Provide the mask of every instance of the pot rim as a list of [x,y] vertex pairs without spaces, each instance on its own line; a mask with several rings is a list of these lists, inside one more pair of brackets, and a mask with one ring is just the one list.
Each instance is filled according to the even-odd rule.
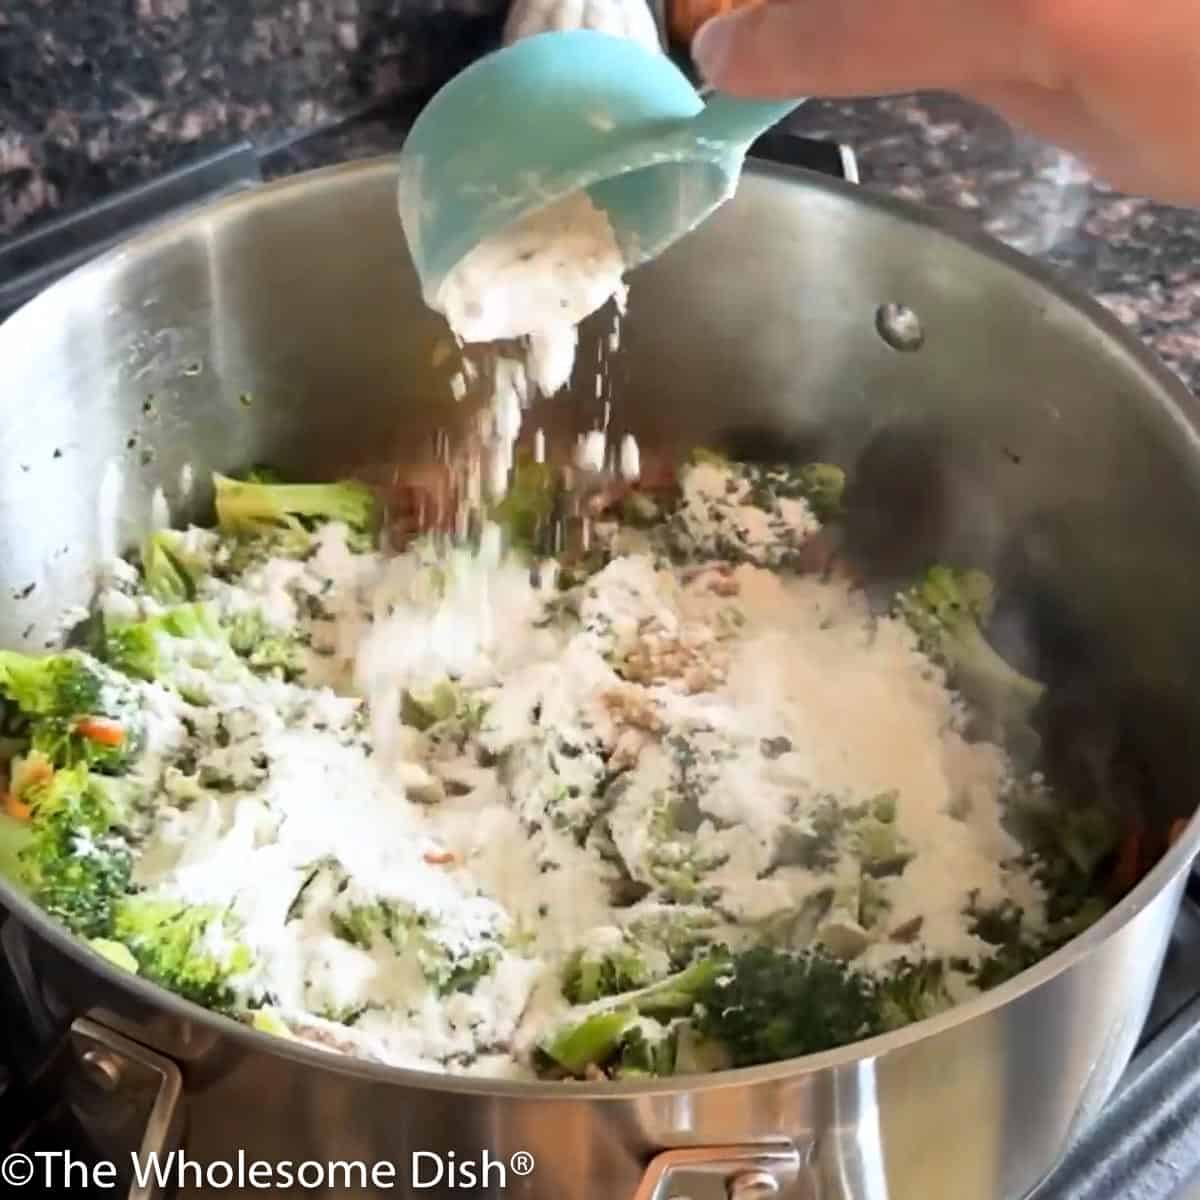
[[[1147,908],[1193,861],[1200,848],[1200,811],[1191,816],[1182,834],[1131,892],[1077,938],[1005,983],[943,1013],[884,1035],[805,1057],[675,1079],[600,1083],[584,1081],[525,1081],[437,1073],[364,1060],[268,1034],[196,1004],[114,965],[76,938],[10,883],[0,878],[0,904],[58,950],[147,1005],[180,1020],[202,1024],[252,1050],[283,1056],[307,1065],[380,1083],[444,1092],[558,1101],[613,1101],[719,1091],[856,1066],[935,1037],[1020,998],[1076,964]],[[1083,317],[1130,359],[1157,393],[1164,412],[1190,444],[1200,470],[1200,402],[1158,356],[1094,298],[1049,267],[1016,251],[981,232],[964,228],[950,214],[801,169],[747,159],[747,174],[778,178],[846,199],[957,243],[1033,281]],[[24,320],[33,320],[67,288],[86,286],[85,280],[129,256],[146,256],[202,223],[227,219],[309,188],[397,173],[398,154],[385,154],[301,172],[198,207],[145,230],[66,275],[0,323],[0,330],[15,334]],[[404,245],[397,217],[397,245]]]

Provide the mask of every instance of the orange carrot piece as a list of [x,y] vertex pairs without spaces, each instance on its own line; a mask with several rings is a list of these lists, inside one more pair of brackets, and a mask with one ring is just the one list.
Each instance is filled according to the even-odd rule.
[[31,807],[10,791],[4,791],[3,796],[3,809],[7,815],[21,821],[29,821],[31,817]]
[[125,732],[118,722],[103,717],[84,717],[75,724],[75,731],[89,740],[108,747],[119,747],[125,742]]

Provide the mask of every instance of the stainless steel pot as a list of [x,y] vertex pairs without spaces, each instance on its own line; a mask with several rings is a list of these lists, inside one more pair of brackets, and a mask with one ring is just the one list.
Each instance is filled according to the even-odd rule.
[[[1005,620],[1012,649],[1113,713],[1143,754],[1149,777],[1140,801],[1154,830],[1195,808],[1200,661],[1200,426],[1194,401],[1111,318],[1011,253],[944,229],[931,217],[840,183],[754,167],[731,205],[660,260],[635,274],[622,351],[612,362],[617,418],[645,443],[673,447],[731,438],[840,460],[853,477],[850,548],[883,580],[937,555],[990,564],[1013,603]],[[1147,1010],[1200,830],[1194,823],[1137,888],[1089,933],[1033,970],[973,1003],[897,1034],[818,1057],[680,1083],[514,1085],[386,1070],[263,1037],[124,975],[84,951],[6,887],[12,948],[32,956],[45,1020],[69,1022],[87,1074],[130,1104],[87,1109],[117,1143],[168,1143],[179,1132],[192,1160],[395,1163],[395,1183],[378,1194],[405,1194],[415,1151],[507,1163],[507,1180],[474,1193],[552,1198],[693,1196],[782,1194],[819,1200],[1015,1200],[1031,1190],[1106,1097],[1128,1059]],[[180,520],[204,510],[206,472],[266,461],[311,476],[425,457],[435,428],[459,421],[435,348],[445,329],[422,305],[395,219],[393,162],[382,160],[304,175],[219,204],[135,240],[51,288],[0,328],[0,642],[39,647],[65,604],[87,603],[96,557],[133,541],[165,499]],[[579,393],[545,408],[542,423],[565,434],[595,402],[587,371]],[[510,1156],[531,1153],[533,1173],[519,1176]],[[457,1194],[448,1178],[418,1194]]]

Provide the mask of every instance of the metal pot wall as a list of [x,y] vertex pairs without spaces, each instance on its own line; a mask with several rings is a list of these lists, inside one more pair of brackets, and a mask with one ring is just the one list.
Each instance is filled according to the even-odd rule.
[[[675,448],[724,439],[842,462],[852,477],[848,545],[881,583],[938,556],[991,566],[1007,601],[1002,619],[1010,653],[1110,714],[1140,751],[1148,776],[1139,794],[1152,829],[1194,810],[1200,713],[1200,570],[1200,424],[1185,391],[1106,315],[1002,249],[954,235],[923,214],[840,183],[754,167],[731,204],[660,260],[635,273],[621,352],[611,360],[616,421],[647,445]],[[394,1162],[396,1175],[378,1194],[403,1195],[416,1151],[509,1164],[474,1194],[547,1198],[717,1196],[738,1176],[742,1195],[781,1194],[818,1200],[1018,1200],[1052,1167],[1075,1129],[1100,1107],[1128,1059],[1145,1016],[1199,832],[1193,823],[1142,883],[1086,936],[985,998],[893,1035],[802,1061],[672,1083],[637,1085],[502,1084],[383,1069],[258,1035],[106,966],[3,886],[0,897],[20,918],[8,935],[32,956],[46,1026],[74,1021],[74,1044],[106,1092],[113,1145],[181,1141],[192,1160]],[[177,520],[204,513],[206,472],[264,461],[313,477],[424,458],[435,430],[460,421],[436,347],[446,330],[421,304],[394,212],[394,164],[381,160],[297,177],[221,203],[135,240],[54,286],[0,328],[0,643],[42,646],[65,605],[87,603],[97,558],[133,542],[165,499]],[[564,439],[596,404],[590,370],[576,393],[544,407],[537,420]],[[579,358],[590,365],[602,330],[590,329]],[[510,1156],[531,1153],[533,1172],[518,1175]],[[424,1195],[457,1194],[449,1175]]]

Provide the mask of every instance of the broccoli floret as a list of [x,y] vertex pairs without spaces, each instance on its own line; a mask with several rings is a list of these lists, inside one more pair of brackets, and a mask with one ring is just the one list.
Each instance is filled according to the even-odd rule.
[[1051,866],[1057,857],[1068,860],[1054,872],[1060,876],[1070,873],[1071,867],[1081,878],[1090,880],[1101,866],[1117,850],[1121,834],[1120,814],[1110,797],[1091,795],[1085,803],[1072,803],[1069,798],[1055,794],[1041,775],[1035,774],[1010,782],[1005,791],[1005,823],[1016,838],[1044,866]]
[[945,667],[962,693],[988,715],[1010,724],[1027,725],[1046,688],[1043,684],[1016,671],[995,651],[982,632],[992,613],[994,588],[991,578],[983,571],[939,565],[929,569],[922,579],[897,597],[895,607],[917,635],[922,651]]
[[142,749],[144,729],[139,700],[129,680],[83,651],[71,650],[58,654],[36,657],[0,650],[0,692],[9,698],[29,721],[28,736],[33,747],[44,753],[56,767],[83,761],[102,771],[117,772],[126,768]]
[[728,854],[705,843],[706,839],[696,835],[705,821],[701,800],[718,775],[713,764],[720,759],[723,750],[702,747],[696,742],[678,736],[667,741],[672,760],[671,786],[661,794],[647,816],[645,846],[639,848],[643,855],[643,863],[628,862],[630,870],[658,889],[664,899],[680,904],[714,901],[720,893],[706,878],[728,861]]
[[745,468],[751,484],[751,494],[757,506],[769,511],[782,499],[803,499],[820,522],[826,523],[841,515],[846,481],[845,471],[836,465],[824,463],[808,463],[800,465],[749,465]]
[[934,1015],[952,1004],[945,980],[946,968],[942,961],[902,962],[879,979],[821,951],[790,952],[759,946],[738,952],[715,951],[656,984],[590,1005],[583,1013],[552,1029],[538,1044],[541,1061],[576,1077],[602,1068],[612,1075],[654,1074],[746,1066],[800,1057],[851,1043]]
[[982,990],[995,987],[1036,964],[1077,936],[1102,916],[1108,909],[1108,901],[1089,887],[1071,867],[1064,883],[1061,896],[1052,896],[1047,908],[1048,923],[1041,928],[1029,928],[1021,908],[1008,901],[989,907],[980,907],[976,894],[972,896],[965,912],[971,932],[994,948],[974,972],[974,981]]
[[691,1014],[705,992],[729,965],[724,953],[714,953],[693,963],[688,967],[646,987],[607,998],[587,1007],[580,1016],[572,1016],[546,1033],[538,1043],[538,1054],[569,1074],[582,1076],[588,1069],[609,1066],[617,1054],[628,1031],[646,1018],[665,1023]]
[[309,542],[308,533],[320,522],[341,522],[349,528],[351,548],[366,550],[374,547],[379,523],[379,506],[375,494],[365,485],[350,481],[314,484],[293,484],[239,480],[215,473],[213,477],[218,528],[222,533],[239,538],[267,538],[274,541],[282,535],[294,549]]
[[139,974],[138,962],[126,945],[120,942],[104,938],[90,938],[88,944],[98,953],[114,965],[133,974]]
[[664,954],[672,971],[682,970],[703,951],[711,947],[718,936],[719,919],[711,910],[701,905],[689,906],[670,904],[664,904],[653,908],[641,908],[639,914],[626,926],[630,937],[653,953]]
[[124,832],[128,816],[123,799],[114,782],[91,776],[85,764],[54,770],[40,754],[17,775],[20,799],[30,807],[30,842],[20,852],[21,871],[32,895],[46,911],[76,933],[89,938],[109,935],[115,905],[129,888],[131,868],[130,846]]
[[295,1036],[290,1028],[282,1018],[273,1008],[265,1007],[254,1010],[249,1021],[253,1028],[259,1031],[290,1040],[295,1040]]
[[0,651],[0,688],[27,716],[54,716],[67,717],[90,713],[106,713],[105,693],[108,688],[120,689],[124,681],[116,680],[89,656],[74,650],[59,654],[33,656],[11,651]]
[[539,463],[523,455],[514,466],[506,494],[492,509],[491,518],[505,531],[509,543],[513,548],[533,554],[552,554],[556,548],[553,544],[554,520],[561,490],[561,481],[557,469],[546,463]]
[[697,1011],[692,1023],[701,1037],[719,1044],[733,1067],[747,1066],[798,1057],[844,1045],[880,1032],[883,1026],[874,982],[870,977],[831,957],[813,952],[794,954],[756,946],[739,954],[699,992]]
[[487,711],[487,703],[451,680],[442,679],[423,693],[408,688],[401,697],[401,719],[404,724],[423,732],[434,730],[441,726],[446,727],[439,732],[444,736],[436,740],[461,740],[465,735],[480,730]]
[[834,797],[825,795],[818,798],[802,825],[787,825],[780,828],[771,860],[771,868],[798,866],[814,872],[831,871],[836,864],[838,856],[838,840],[846,824],[845,812]]
[[258,611],[238,613],[232,620],[229,627],[229,642],[234,651],[243,658],[251,669],[259,673],[280,675],[285,680],[294,681],[304,673],[304,643],[301,635],[294,631],[284,631],[270,626]]
[[229,1012],[237,1008],[239,996],[236,981],[250,972],[254,965],[252,951],[239,939],[236,924],[229,912],[212,905],[189,905],[174,899],[142,894],[124,897],[115,905],[111,937],[127,946],[133,954],[142,975],[192,1001],[218,1011]]
[[426,914],[389,900],[378,900],[366,903],[347,904],[331,912],[330,919],[334,933],[344,940],[365,949],[370,949],[380,942],[387,942],[398,957],[415,956],[428,983],[441,995],[471,991],[481,979],[494,969],[503,948],[494,930],[464,946],[459,939],[443,936],[436,923]]
[[95,649],[96,654],[107,664],[127,675],[148,681],[157,680],[161,667],[157,638],[152,622],[111,621],[105,618],[101,623]]
[[946,985],[946,963],[940,959],[929,959],[916,962],[902,960],[878,985],[881,1024],[885,1030],[897,1029],[933,1016],[951,1007],[954,1002]]
[[[213,673],[237,676],[244,668],[234,651],[213,606],[202,602],[178,605],[147,619],[133,622],[109,617],[103,618],[94,641],[97,654],[112,667],[129,675],[175,688],[191,703],[203,705],[209,702],[194,677],[182,684],[180,668],[190,664]],[[192,648],[182,642],[199,643]]]
[[612,1078],[627,1079],[668,1076],[675,1072],[678,1040],[678,1026],[669,1027],[643,1019],[628,1029],[621,1039],[615,1060],[608,1070]]
[[21,858],[23,853],[33,840],[34,833],[31,821],[22,819],[5,812],[0,812],[0,873],[7,882],[24,890],[26,886]]
[[864,815],[852,821],[850,832],[855,852],[866,874],[876,878],[899,874],[912,857],[912,852],[899,833],[894,818],[894,799],[890,809],[870,807]]
[[592,1012],[579,1021],[567,1023],[540,1041],[537,1048],[539,1057],[572,1076],[583,1076],[589,1068],[608,1063],[618,1053],[624,1036],[637,1025],[640,1019],[637,1008],[626,1006]]
[[418,914],[401,910],[399,906],[387,901],[347,905],[330,913],[330,922],[336,936],[362,949],[370,950],[378,938],[400,948],[406,946],[413,932],[420,929],[421,922]]
[[618,995],[644,986],[651,982],[653,974],[644,954],[628,941],[622,941],[619,945],[601,949],[580,948],[571,954],[564,965],[562,977],[562,993],[572,1005],[588,1004],[605,997]]
[[141,549],[141,566],[146,592],[162,604],[178,604],[195,600],[198,582],[205,573],[207,565],[186,550],[183,533],[175,530],[161,530],[149,535]]

